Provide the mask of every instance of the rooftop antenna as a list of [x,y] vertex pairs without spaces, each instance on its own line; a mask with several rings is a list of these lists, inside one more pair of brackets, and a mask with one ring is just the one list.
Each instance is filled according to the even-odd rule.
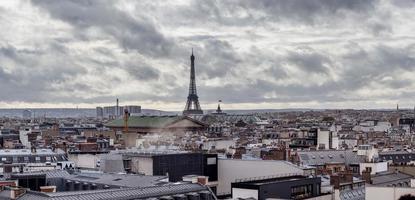
[[119,100],[117,97],[116,102],[116,114],[115,112],[117,118],[119,115]]

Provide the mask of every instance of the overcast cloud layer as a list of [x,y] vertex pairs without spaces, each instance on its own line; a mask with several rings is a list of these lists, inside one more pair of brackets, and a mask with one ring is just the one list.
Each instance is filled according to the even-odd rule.
[[190,55],[192,47],[196,57],[197,87],[202,109],[214,109],[214,105],[220,98],[225,104],[225,108],[241,109],[264,108],[394,108],[397,102],[403,107],[412,107],[415,102],[415,1],[407,0],[254,0],[207,1],[203,0],[160,1],[150,0],[130,1],[44,0],[0,1],[0,107],[51,107],[74,106],[89,107],[112,104],[117,96],[125,104],[139,104],[146,108],[177,110],[183,109],[188,91]]

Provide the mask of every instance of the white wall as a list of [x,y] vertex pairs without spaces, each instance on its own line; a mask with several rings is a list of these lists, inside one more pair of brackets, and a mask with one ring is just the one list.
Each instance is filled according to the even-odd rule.
[[133,157],[131,158],[132,170],[133,172],[140,173],[146,175],[153,175],[153,159],[150,157]]
[[317,148],[319,149],[322,143],[323,144],[325,145],[324,149],[329,149],[329,136],[330,132],[328,131],[323,131],[319,129],[318,128],[317,139]]
[[258,190],[252,189],[234,188],[232,190],[232,199],[236,199],[241,198],[245,199],[248,198],[253,198],[258,199]]
[[100,157],[100,170],[104,172],[113,173],[125,172],[123,162],[122,155],[120,154],[101,154]]
[[297,166],[285,161],[254,160],[225,159],[218,159],[218,183],[217,190],[218,194],[231,194],[231,183],[237,179],[258,177],[265,176],[270,176],[281,175],[291,173],[303,173],[303,170],[298,167]]
[[357,131],[370,132],[374,131],[379,132],[387,132],[389,131],[391,127],[391,123],[389,122],[378,122],[376,126],[372,123],[362,123],[359,125],[354,127],[353,130]]
[[77,167],[93,169],[94,169],[98,168],[96,166],[98,160],[100,160],[100,154],[92,155],[94,154],[68,154],[68,159],[74,162],[76,166]]
[[332,140],[332,148],[337,149],[339,149],[339,138],[337,137],[333,137]]
[[29,142],[27,134],[31,132],[31,129],[27,129],[29,130],[19,130],[19,138],[22,144],[23,145],[27,148],[30,148],[31,146],[30,142]]
[[366,167],[371,167],[372,169],[371,174],[373,175],[380,172],[388,171],[388,162],[380,162],[376,163],[359,163],[360,173],[361,175],[364,169],[365,171]]
[[237,143],[233,140],[219,140],[217,141],[212,141],[204,142],[203,147],[203,148],[208,150],[211,149],[212,146],[215,146],[216,149],[224,149],[228,150],[230,146],[235,146],[235,143]]
[[382,199],[389,200],[397,200],[403,195],[408,194],[415,195],[415,188],[411,188],[391,187],[376,187],[366,186],[366,200],[384,200]]

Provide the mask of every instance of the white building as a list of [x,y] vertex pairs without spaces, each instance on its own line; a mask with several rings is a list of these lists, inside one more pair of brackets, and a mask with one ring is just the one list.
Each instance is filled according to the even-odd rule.
[[339,147],[339,139],[337,135],[337,130],[335,130],[325,129],[319,128],[317,132],[317,149],[322,149],[326,150],[331,149],[338,149]]
[[377,160],[379,158],[378,149],[375,148],[371,145],[359,145],[358,148],[357,155],[366,157],[365,158],[366,162],[373,162]]
[[415,188],[411,187],[386,187],[370,186],[366,186],[366,200],[384,200],[382,199],[389,200],[398,200],[401,196],[409,194],[415,196]]
[[359,163],[359,166],[360,174],[362,174],[362,172],[366,170],[372,172],[369,174],[375,175],[377,173],[384,172],[388,171],[388,162],[376,162],[372,163],[368,162],[369,163]]
[[252,178],[265,177],[286,176],[296,174],[304,174],[303,170],[299,167],[288,162],[284,161],[257,160],[250,160],[228,159],[218,159],[218,177],[217,194],[220,195],[231,194],[231,183],[242,179],[248,179]]
[[[69,161],[68,160],[64,152],[56,153],[49,149],[38,149],[33,152],[29,149],[0,149],[0,160],[4,163],[4,161],[14,166],[12,170],[14,172],[19,172],[20,170],[27,171],[41,171],[57,169],[70,169],[75,167],[73,162]],[[3,173],[4,168],[1,168],[0,169],[0,173]],[[3,163],[3,167],[6,166]]]
[[19,131],[19,138],[22,144],[23,145],[27,148],[30,148],[31,146],[31,145],[28,138],[28,134],[31,133],[32,129],[27,127],[25,128],[24,128],[20,130]]

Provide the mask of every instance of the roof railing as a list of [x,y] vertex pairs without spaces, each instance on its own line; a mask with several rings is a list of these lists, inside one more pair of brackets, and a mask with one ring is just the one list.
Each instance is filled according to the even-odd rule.
[[252,181],[256,181],[269,179],[278,178],[294,176],[302,176],[305,174],[303,173],[282,173],[284,174],[272,175],[266,176],[250,177],[246,178],[236,179],[235,180],[233,183],[245,182]]

